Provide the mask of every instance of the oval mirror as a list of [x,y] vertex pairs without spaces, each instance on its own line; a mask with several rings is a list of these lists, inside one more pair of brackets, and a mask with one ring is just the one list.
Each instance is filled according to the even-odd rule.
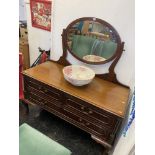
[[114,59],[119,53],[120,52],[121,40],[118,33],[117,32],[111,25],[103,20],[97,18],[89,17],[83,17],[85,18],[80,18],[72,22],[66,29],[66,36],[64,40],[66,48],[72,55],[81,61],[91,64],[103,64],[108,62]]

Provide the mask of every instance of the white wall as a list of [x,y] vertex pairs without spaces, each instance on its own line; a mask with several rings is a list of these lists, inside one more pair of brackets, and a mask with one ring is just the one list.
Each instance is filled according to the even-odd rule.
[[31,17],[30,8],[29,0],[25,0],[26,6],[27,21],[28,35],[29,46],[30,58],[30,64],[31,64],[35,61],[39,54],[38,47],[40,47],[45,50],[49,50],[51,46],[51,33],[48,31],[47,31],[40,29],[32,27],[31,21]]
[[[69,23],[74,20],[81,17],[95,17],[103,19],[108,22],[115,27],[118,32],[120,35],[122,40],[125,41],[125,50],[126,50],[123,54],[118,64],[117,63],[116,71],[118,78],[121,82],[127,85],[130,85],[130,83],[132,76],[134,68],[134,0],[99,0],[73,0],[64,0],[66,1],[58,0],[54,0],[53,11],[53,19],[52,44],[52,48],[51,59],[57,60],[62,54],[62,45],[61,36],[63,28],[66,28]],[[102,65],[97,67],[93,65],[93,68],[98,69],[95,71],[99,73],[107,72],[107,67],[106,68]],[[79,61],[77,61],[70,55],[69,54],[69,59],[73,63],[79,63]],[[106,66],[109,66],[107,63]]]
[[20,21],[24,21],[27,20],[26,15],[26,9],[25,5],[24,0],[19,0],[19,19]]

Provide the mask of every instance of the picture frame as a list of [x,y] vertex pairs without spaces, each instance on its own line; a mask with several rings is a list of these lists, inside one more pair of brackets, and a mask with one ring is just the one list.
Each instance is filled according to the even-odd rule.
[[45,30],[50,31],[51,31],[51,11],[52,1],[50,0],[30,0],[30,4],[31,16],[32,27],[34,27]]

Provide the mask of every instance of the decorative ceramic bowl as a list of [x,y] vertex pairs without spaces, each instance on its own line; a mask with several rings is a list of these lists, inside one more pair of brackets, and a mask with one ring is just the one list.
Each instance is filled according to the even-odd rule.
[[95,72],[91,69],[87,67],[78,65],[69,65],[71,66],[67,66],[63,68],[63,70],[64,78],[73,85],[76,86],[82,86],[87,84],[91,82],[95,76]]
[[106,59],[102,57],[94,55],[87,55],[82,58],[85,60],[91,62],[99,62],[107,60]]

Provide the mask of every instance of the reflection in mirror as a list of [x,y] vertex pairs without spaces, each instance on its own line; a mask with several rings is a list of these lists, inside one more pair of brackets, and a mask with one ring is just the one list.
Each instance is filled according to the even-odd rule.
[[91,62],[101,62],[106,60],[110,58],[115,54],[117,47],[117,38],[113,32],[113,30],[109,27],[98,22],[93,20],[82,20],[70,27],[70,28],[67,35],[67,43],[70,51],[77,57],[84,60]]

